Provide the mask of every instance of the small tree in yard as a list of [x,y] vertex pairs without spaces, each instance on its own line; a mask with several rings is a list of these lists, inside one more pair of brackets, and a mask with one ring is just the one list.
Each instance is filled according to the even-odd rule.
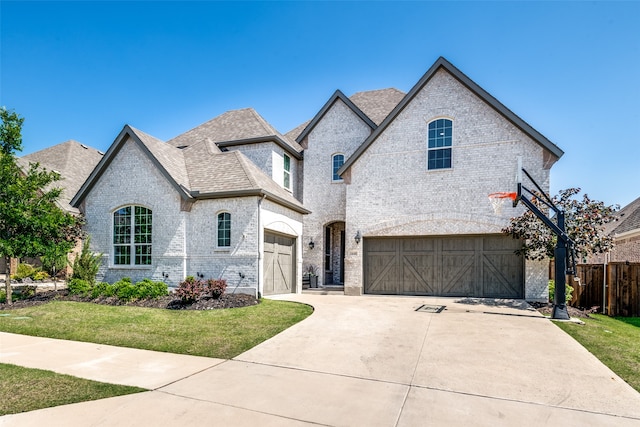
[[79,279],[88,282],[92,287],[95,283],[95,279],[100,266],[100,255],[94,255],[90,250],[90,238],[88,238],[84,241],[81,253],[75,258],[73,265],[73,270],[72,279]]
[[22,150],[21,130],[24,119],[2,107],[0,111],[0,255],[6,258],[8,267],[6,285],[7,303],[11,305],[11,267],[10,258],[38,257],[54,251],[69,252],[75,244],[76,240],[82,236],[81,219],[63,211],[56,203],[62,190],[58,188],[46,189],[54,182],[60,179],[59,174],[42,170],[38,164],[30,164],[28,170],[22,170],[15,153]]
[[[604,233],[604,225],[614,220],[613,214],[617,211],[618,206],[607,206],[602,202],[590,199],[586,193],[581,199],[573,197],[580,193],[580,188],[570,188],[565,190],[561,190],[558,195],[552,198],[553,203],[559,208],[565,212],[565,223],[567,235],[572,239],[577,259],[583,259],[591,254],[608,252],[613,246],[613,238]],[[541,260],[547,258],[553,258],[557,239],[554,233],[535,216],[531,211],[527,210],[521,216],[512,218],[509,226],[501,230],[515,238],[523,239],[523,247],[516,252],[531,260]],[[542,205],[535,198],[533,202],[538,206]]]

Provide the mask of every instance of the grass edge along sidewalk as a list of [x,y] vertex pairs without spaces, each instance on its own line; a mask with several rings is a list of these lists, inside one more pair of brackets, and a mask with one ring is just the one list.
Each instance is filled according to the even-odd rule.
[[279,333],[313,313],[313,308],[304,304],[282,301],[262,300],[258,305],[240,308],[209,310],[172,310],[126,306],[112,306],[78,302],[54,301],[45,304],[17,309],[5,310],[0,318],[0,331],[28,335],[174,353],[225,359],[230,359]]
[[27,368],[10,364],[0,363],[0,412],[0,416],[25,412],[56,406],[101,399],[147,391],[145,388],[105,383],[84,379],[40,369]]
[[599,314],[592,314],[587,318],[580,319],[586,324],[580,325],[571,323],[553,322],[560,328],[572,337],[637,391],[640,392],[640,333],[640,317],[620,318],[614,318]]
[[[247,350],[306,318],[314,311],[309,305],[280,301],[262,300],[258,305],[241,308],[200,311],[181,311],[121,306],[105,306],[89,303],[55,301],[45,304],[25,308],[5,310],[0,318],[0,330],[7,332],[152,350],[229,359]],[[0,364],[0,377],[5,379],[0,385],[0,416],[67,404],[99,399],[146,391],[142,388],[102,383],[38,369],[25,368],[8,364]]]

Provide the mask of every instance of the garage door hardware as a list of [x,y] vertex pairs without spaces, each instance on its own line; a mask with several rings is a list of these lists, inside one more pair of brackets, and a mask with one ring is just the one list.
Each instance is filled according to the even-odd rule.
[[420,312],[434,313],[436,314],[441,312],[447,307],[445,306],[430,305],[424,304],[417,308],[415,311]]

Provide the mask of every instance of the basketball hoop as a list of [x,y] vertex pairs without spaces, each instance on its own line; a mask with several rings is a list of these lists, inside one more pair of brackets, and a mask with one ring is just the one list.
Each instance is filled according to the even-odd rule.
[[517,197],[517,193],[513,192],[497,192],[487,195],[490,201],[495,214],[499,216],[502,212],[502,209],[505,202],[509,199],[513,202]]

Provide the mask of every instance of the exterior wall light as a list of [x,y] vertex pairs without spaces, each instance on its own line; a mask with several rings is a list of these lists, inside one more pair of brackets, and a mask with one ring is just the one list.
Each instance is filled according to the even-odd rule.
[[312,250],[314,249],[315,245],[316,244],[312,241],[314,240],[310,240],[308,244],[309,249]]
[[357,245],[358,244],[359,244],[361,240],[362,236],[361,235],[360,230],[358,230],[354,238]]

